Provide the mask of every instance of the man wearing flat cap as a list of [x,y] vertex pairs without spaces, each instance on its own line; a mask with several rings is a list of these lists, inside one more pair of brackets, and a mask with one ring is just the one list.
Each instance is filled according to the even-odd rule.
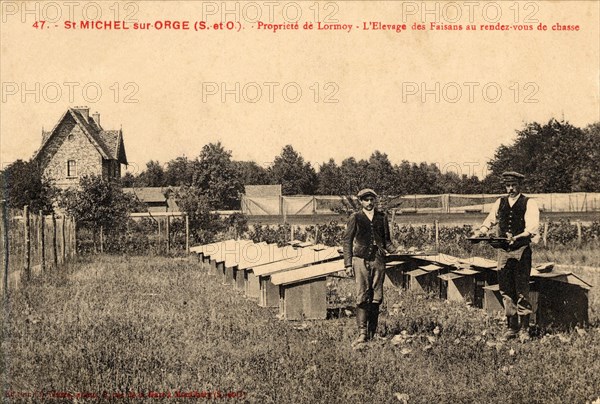
[[356,315],[359,335],[351,345],[355,347],[366,342],[375,336],[378,322],[379,307],[383,300],[383,286],[385,274],[385,265],[384,258],[385,254],[394,252],[395,248],[391,240],[388,220],[385,214],[375,209],[375,203],[377,196],[374,190],[366,188],[357,193],[362,209],[352,214],[347,224],[343,240],[344,262],[347,275],[355,277],[357,296],[357,304]]
[[521,194],[521,184],[525,175],[512,171],[502,173],[502,179],[508,194],[496,200],[489,214],[475,235],[480,236],[486,236],[494,225],[498,225],[498,237],[505,237],[509,240],[499,248],[498,261],[498,281],[507,320],[507,330],[502,337],[503,341],[518,337],[523,342],[529,340],[529,323],[532,307],[529,301],[529,281],[532,260],[531,241],[537,242],[539,223],[539,210],[536,201]]

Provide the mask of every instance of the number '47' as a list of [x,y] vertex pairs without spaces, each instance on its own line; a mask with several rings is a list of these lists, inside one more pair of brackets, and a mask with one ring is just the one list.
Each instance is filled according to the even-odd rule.
[[43,29],[46,21],[42,20],[40,21],[38,21],[34,22],[33,27],[37,29],[38,28]]

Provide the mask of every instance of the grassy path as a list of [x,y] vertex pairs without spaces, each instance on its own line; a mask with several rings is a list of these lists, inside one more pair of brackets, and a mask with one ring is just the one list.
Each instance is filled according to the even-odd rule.
[[[36,283],[14,294],[3,312],[1,364],[4,402],[72,402],[79,392],[78,402],[159,402],[211,402],[207,394],[219,391],[222,397],[211,400],[259,403],[394,403],[408,396],[408,403],[464,403],[529,402],[584,403],[600,397],[600,330],[594,327],[584,332],[547,336],[529,344],[496,344],[494,336],[501,330],[498,322],[485,316],[481,310],[387,290],[387,312],[382,315],[381,329],[386,339],[370,343],[362,352],[349,349],[354,330],[353,317],[302,324],[278,321],[273,309],[264,309],[202,272],[192,258],[179,260],[155,257],[95,257],[93,261],[81,261],[64,278]],[[404,331],[406,336],[391,337]]]

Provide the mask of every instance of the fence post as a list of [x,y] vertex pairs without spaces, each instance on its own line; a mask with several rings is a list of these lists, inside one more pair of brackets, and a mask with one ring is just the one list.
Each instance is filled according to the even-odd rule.
[[543,241],[544,247],[547,247],[547,243],[548,227],[548,221],[545,221],[544,224],[543,237]]
[[58,260],[57,241],[56,216],[54,212],[52,214],[52,241],[53,245],[52,249],[53,253],[53,259],[54,269],[58,268]]
[[167,216],[166,219],[166,251],[168,255],[170,252],[170,216]]
[[158,217],[156,219],[158,227],[158,241],[156,253],[159,254],[160,254],[162,240],[161,233],[161,219],[162,218]]
[[283,224],[286,224],[287,222],[287,209],[285,205],[285,200],[282,195],[281,200],[281,207]]
[[8,283],[9,255],[9,246],[8,229],[9,221],[6,203],[3,199],[0,203],[1,203],[1,221],[0,225],[2,229],[2,242],[4,250],[3,259],[3,288],[4,298],[6,298],[8,294]]
[[396,209],[393,209],[392,212],[390,231],[390,236],[391,240],[394,240],[394,226],[396,213]]
[[62,263],[64,264],[66,260],[66,240],[65,225],[66,217],[63,213],[62,218],[62,224],[61,228],[62,236]]
[[581,246],[582,242],[582,227],[581,220],[577,220],[576,225],[577,223],[577,231],[578,241],[578,245]]
[[439,253],[439,244],[440,246],[439,239],[439,222],[437,219],[434,221],[435,231],[435,241],[436,249]]
[[188,253],[188,255],[190,251],[189,240],[189,217],[186,212],[185,217],[185,222],[186,240],[186,253]]
[[101,255],[103,252],[103,246],[104,242],[103,231],[103,226],[100,226],[100,249]]
[[24,251],[25,255],[24,264],[24,268],[25,276],[28,281],[31,279],[31,250],[30,227],[30,221],[29,208],[26,204],[23,209],[24,229],[25,245],[25,249]]
[[42,210],[39,210],[39,215],[40,217],[39,224],[40,244],[39,242],[40,254],[40,266],[42,275],[45,273],[46,269],[45,246],[45,218]]
[[76,248],[76,222],[74,217],[71,217],[71,238],[72,238],[71,242],[71,246],[72,250],[71,251],[72,258],[74,258],[77,253]]

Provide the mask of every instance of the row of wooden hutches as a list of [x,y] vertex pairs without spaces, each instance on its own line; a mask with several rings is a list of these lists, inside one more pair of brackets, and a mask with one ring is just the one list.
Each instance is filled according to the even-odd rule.
[[[287,246],[279,247],[275,244],[257,243],[247,240],[229,240],[190,248],[192,252],[197,254],[203,268],[213,275],[222,279],[223,284],[230,285],[258,303],[262,307],[279,307],[279,317],[289,320],[325,319],[327,315],[327,278],[337,274],[344,269],[341,248],[296,241]],[[407,254],[387,256],[386,273],[389,280],[395,287],[434,295],[444,299],[467,302],[492,314],[503,310],[502,302],[497,283],[496,262],[478,257],[467,259],[462,259],[442,254]],[[533,321],[543,327],[554,326],[567,327],[588,322],[588,291],[591,286],[570,272],[554,271],[543,273],[533,269],[530,296],[534,311]]]

